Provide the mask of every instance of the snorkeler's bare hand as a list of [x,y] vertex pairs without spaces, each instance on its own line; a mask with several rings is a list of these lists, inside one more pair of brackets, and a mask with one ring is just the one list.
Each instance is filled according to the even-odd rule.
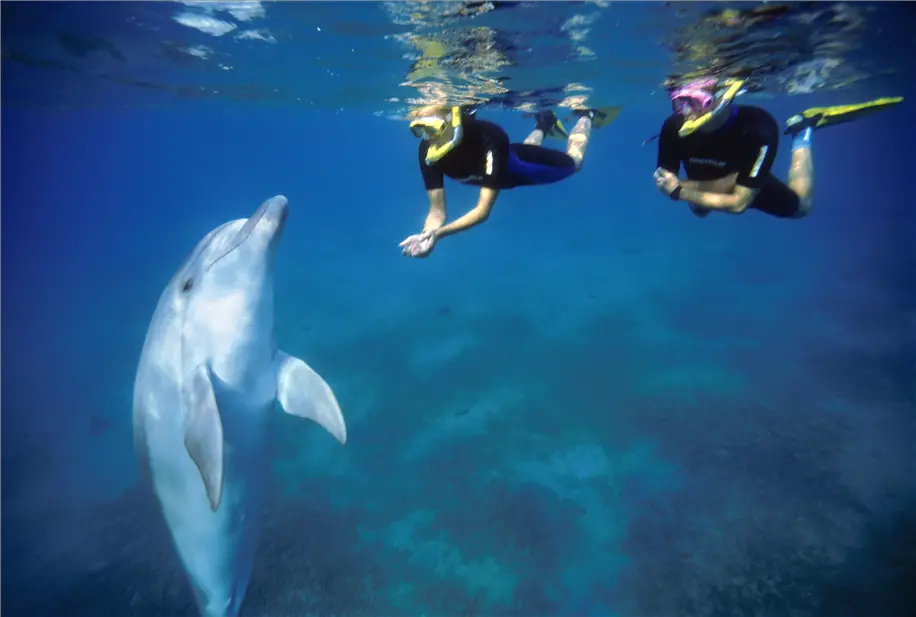
[[657,188],[666,195],[670,195],[680,184],[678,177],[669,171],[659,167],[655,171],[654,176]]
[[430,231],[412,235],[402,241],[399,245],[402,249],[402,254],[406,256],[418,258],[426,257],[430,254],[434,247],[436,242],[436,237],[434,233]]

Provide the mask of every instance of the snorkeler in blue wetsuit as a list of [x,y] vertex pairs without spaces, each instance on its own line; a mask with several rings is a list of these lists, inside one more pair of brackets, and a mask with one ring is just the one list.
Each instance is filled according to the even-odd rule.
[[[572,131],[568,134],[552,111],[542,111],[536,114],[536,127],[523,143],[511,143],[507,133],[496,124],[478,119],[467,108],[430,106],[416,112],[409,127],[421,141],[419,148],[419,164],[430,207],[422,232],[410,236],[400,244],[404,255],[412,257],[427,257],[440,238],[463,231],[479,224],[487,219],[500,191],[523,186],[532,186],[555,183],[571,176],[580,170],[592,128],[598,128],[614,121],[620,108],[584,109],[574,111],[578,119]],[[445,176],[462,183],[482,187],[477,205],[461,217],[447,223],[444,183]],[[541,146],[544,136],[568,138],[566,152]]]

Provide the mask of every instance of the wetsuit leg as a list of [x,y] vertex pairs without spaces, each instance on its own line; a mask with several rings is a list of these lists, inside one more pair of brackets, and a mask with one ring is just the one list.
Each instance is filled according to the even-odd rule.
[[775,217],[782,218],[798,218],[801,213],[801,202],[799,196],[788,186],[770,173],[766,179],[759,194],[750,207]]
[[563,152],[549,148],[527,144],[510,144],[508,167],[508,175],[512,180],[512,186],[526,186],[548,184],[560,181],[576,173],[576,164],[573,158]]

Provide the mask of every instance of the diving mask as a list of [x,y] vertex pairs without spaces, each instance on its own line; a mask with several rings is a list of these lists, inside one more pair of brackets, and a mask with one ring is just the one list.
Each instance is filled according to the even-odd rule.
[[443,134],[447,126],[446,120],[436,117],[423,117],[415,119],[410,125],[410,128],[415,137],[428,140],[438,139]]
[[735,80],[729,79],[720,83],[714,79],[703,79],[694,81],[672,91],[670,96],[675,113],[687,116],[679,131],[679,136],[686,137],[705,125],[720,117],[722,113],[729,109],[735,97],[743,92],[744,80]]
[[716,79],[703,79],[694,81],[672,91],[670,96],[674,113],[681,115],[686,115],[691,112],[698,115],[706,112],[711,108],[715,101]]
[[461,108],[457,106],[451,108],[449,121],[437,116],[424,116],[414,119],[409,125],[412,132],[416,137],[426,140],[429,144],[426,157],[426,164],[432,164],[439,160],[460,143],[463,135],[461,123],[462,117]]

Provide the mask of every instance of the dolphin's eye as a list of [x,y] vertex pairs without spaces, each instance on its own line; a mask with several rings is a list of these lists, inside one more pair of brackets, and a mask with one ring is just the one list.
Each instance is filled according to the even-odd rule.
[[183,283],[182,282],[181,290],[183,293],[188,292],[193,286],[193,278],[188,277],[190,278],[185,279]]

